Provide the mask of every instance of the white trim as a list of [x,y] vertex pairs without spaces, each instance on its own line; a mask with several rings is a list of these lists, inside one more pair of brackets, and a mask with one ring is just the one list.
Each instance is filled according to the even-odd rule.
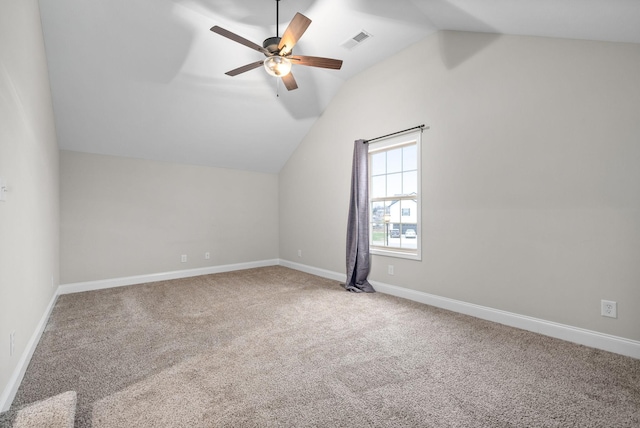
[[426,304],[506,325],[595,348],[604,350],[640,359],[640,341],[633,340],[545,320],[473,304],[396,286],[373,281],[370,281],[376,290],[383,293],[405,298]]
[[249,262],[192,269],[125,277],[74,283],[60,285],[58,289],[58,295],[66,294],[124,286],[153,282],[197,276],[220,273],[262,267],[279,265],[279,259],[272,259],[263,261]]
[[50,302],[46,309],[19,360],[5,388],[0,396],[0,412],[8,411],[10,407],[21,383],[32,356],[35,350],[48,321],[58,296],[57,290],[52,297]]
[[[370,249],[370,254],[375,255],[389,257],[401,258],[421,261],[421,255],[417,253],[397,251],[393,251],[392,247],[383,248],[379,247],[375,247],[371,246]],[[418,241],[418,247],[420,244]]]
[[[422,231],[422,195],[421,191],[422,175],[422,138],[424,129],[420,128],[419,130],[383,138],[379,141],[368,144],[368,162],[371,162],[371,155],[377,152],[390,150],[396,147],[415,144],[416,148],[416,168],[417,178],[416,197],[417,201],[416,208],[416,249],[406,249],[406,251],[397,251],[392,247],[376,247],[373,243],[372,224],[369,225],[370,231],[370,254],[421,261],[422,247],[421,241]],[[368,179],[369,181],[369,194],[371,191],[372,181],[371,171],[369,171]],[[370,204],[375,199],[389,200],[392,197],[373,198],[369,195]],[[369,207],[369,215],[371,218],[371,204]],[[402,201],[407,195],[398,198]]]
[[[443,297],[419,291],[370,280],[376,291],[464,314],[490,321],[583,345],[635,358],[640,360],[640,341],[620,337],[545,320]],[[287,261],[281,259],[280,264],[287,267],[327,278],[344,282],[347,275]]]
[[314,275],[330,279],[344,283],[346,280],[346,273],[342,274],[335,272],[302,264],[280,259],[280,265],[286,267]]

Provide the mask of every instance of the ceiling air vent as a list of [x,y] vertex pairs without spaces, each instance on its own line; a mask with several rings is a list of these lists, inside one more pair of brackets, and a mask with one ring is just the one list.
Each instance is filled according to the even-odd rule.
[[372,37],[372,35],[364,30],[363,30],[354,36],[350,38],[341,45],[342,46],[348,49],[352,49],[357,46],[359,45],[371,37]]

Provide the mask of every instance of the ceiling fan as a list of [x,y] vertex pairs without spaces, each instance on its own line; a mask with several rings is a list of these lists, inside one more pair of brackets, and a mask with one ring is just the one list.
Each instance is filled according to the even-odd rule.
[[292,55],[292,49],[311,23],[310,19],[300,13],[296,14],[286,29],[282,37],[278,37],[279,31],[278,27],[279,17],[279,0],[276,0],[276,36],[265,39],[261,46],[250,41],[236,34],[218,26],[213,26],[210,30],[229,39],[262,53],[268,58],[251,63],[224,73],[230,76],[235,76],[259,67],[263,65],[270,75],[281,78],[288,91],[299,88],[291,72],[291,64],[340,70],[342,64],[342,60],[310,56]]

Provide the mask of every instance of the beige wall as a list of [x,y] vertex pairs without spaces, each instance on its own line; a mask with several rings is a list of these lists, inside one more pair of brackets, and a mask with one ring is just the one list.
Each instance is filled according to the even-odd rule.
[[[278,183],[276,175],[90,154],[61,151],[61,283],[71,283],[149,274],[204,267],[274,259],[278,259]],[[187,263],[180,262],[182,253],[188,256]],[[204,252],[210,252],[211,259],[205,261]]]
[[[358,138],[370,138],[424,123],[432,127],[423,134],[422,217],[422,262],[373,255],[371,280],[640,341],[640,97],[640,45],[441,31],[348,81],[280,173],[280,258],[335,272],[344,272],[345,235],[353,141]],[[617,300],[619,319],[602,318],[600,314],[600,299]],[[395,276],[387,275],[388,264],[394,264]]]
[[[37,0],[3,0],[0,4],[0,177],[6,181],[9,190],[6,201],[0,203],[0,402],[7,398],[9,380],[53,297],[58,281],[59,265],[58,149],[56,140],[46,60]],[[10,357],[9,334],[15,330],[15,353]]]

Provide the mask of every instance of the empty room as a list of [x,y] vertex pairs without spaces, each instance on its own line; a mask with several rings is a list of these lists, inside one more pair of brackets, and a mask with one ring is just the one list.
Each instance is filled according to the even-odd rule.
[[625,0],[400,0],[396,1],[332,0],[3,0],[0,4],[0,427],[640,427],[640,2]]

